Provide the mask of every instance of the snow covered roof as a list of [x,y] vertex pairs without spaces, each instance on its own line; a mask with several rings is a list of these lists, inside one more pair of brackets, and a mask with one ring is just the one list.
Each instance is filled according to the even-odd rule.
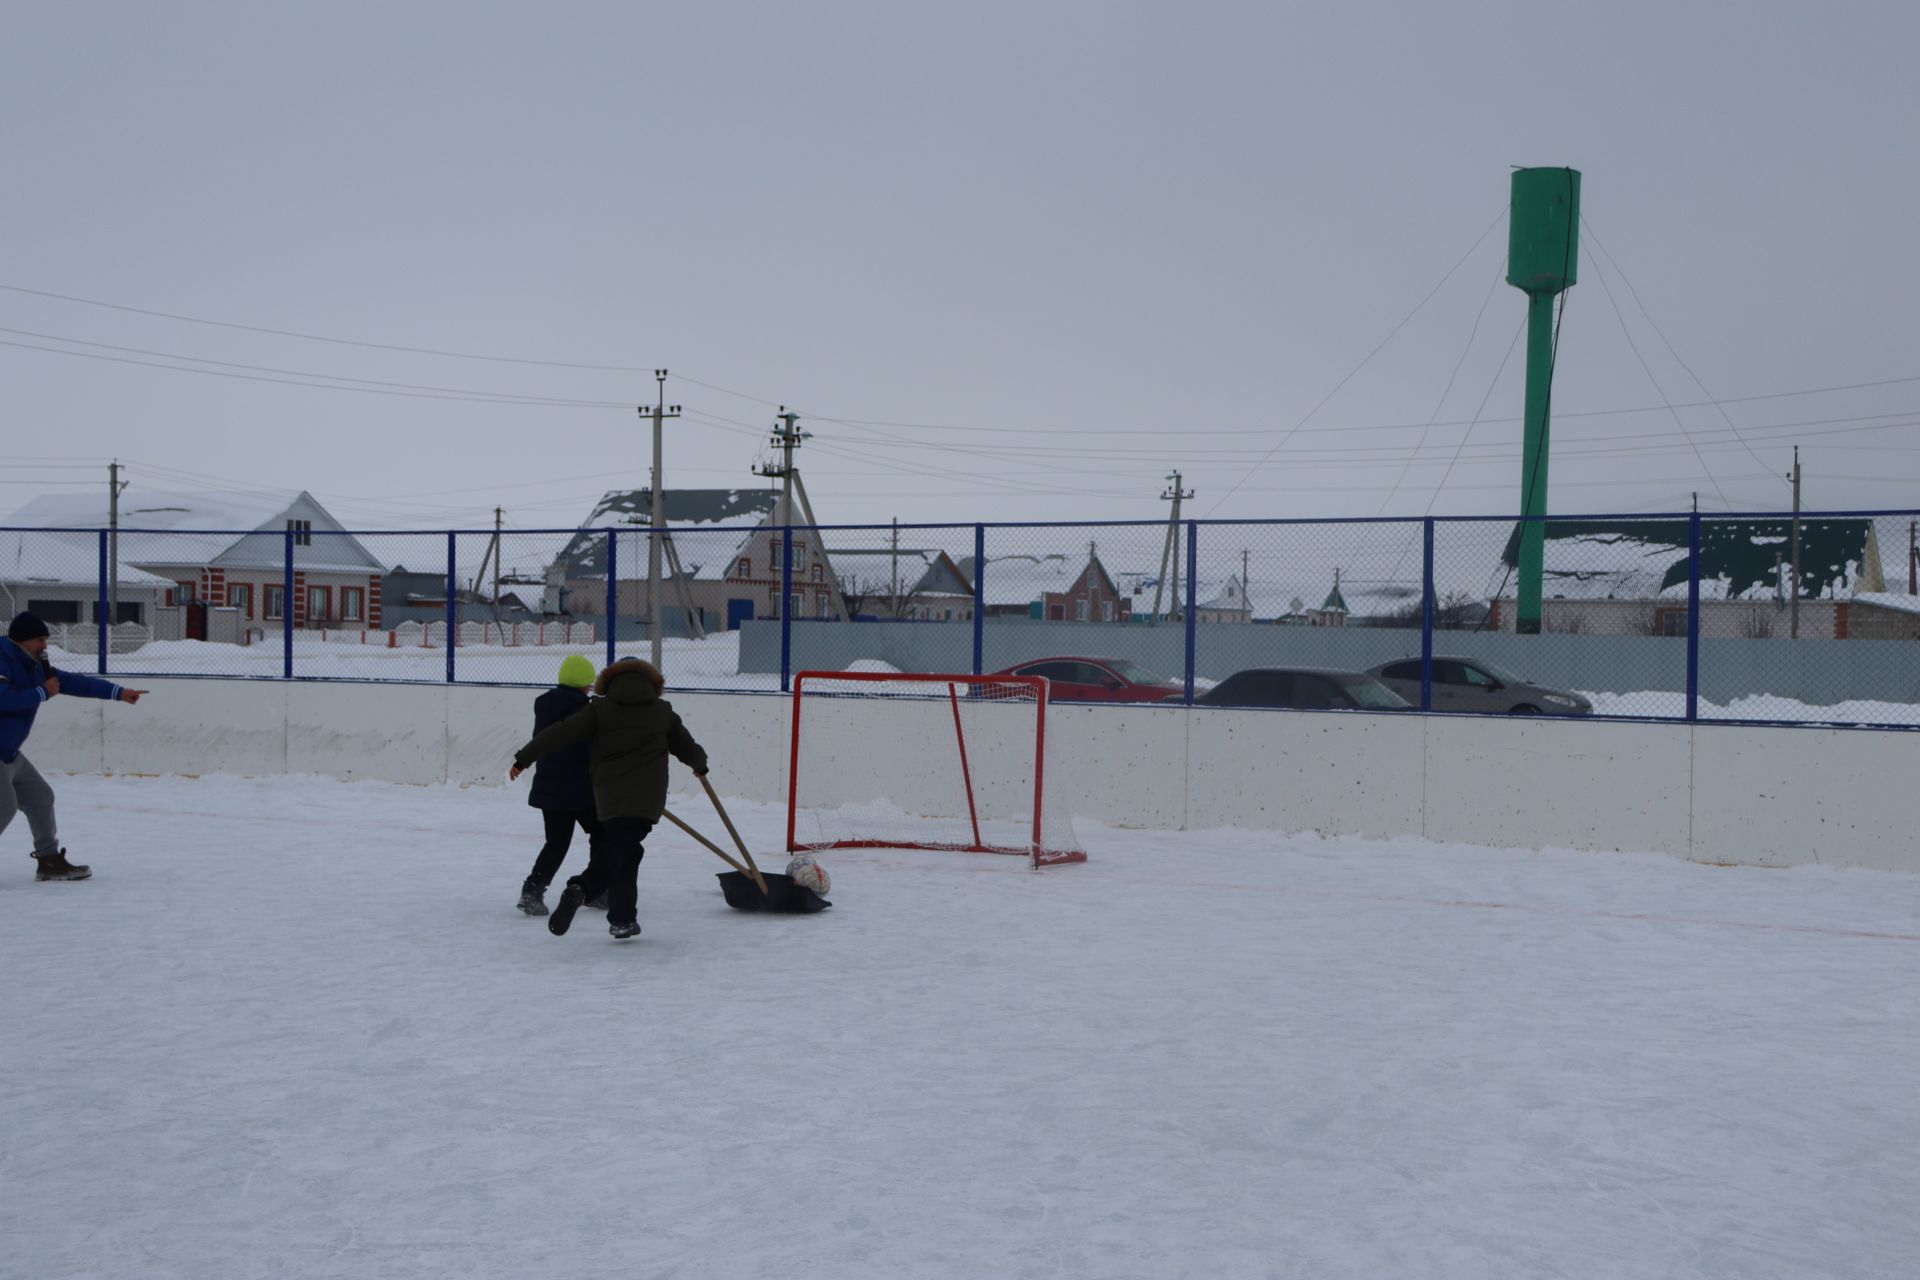
[[[287,519],[307,519],[315,532],[343,535],[311,539],[296,550],[296,562],[306,567],[377,568],[379,563],[309,494],[300,490],[198,491],[150,491],[134,486],[121,498],[119,512],[121,558],[128,562],[155,565],[220,565],[228,567],[269,567],[282,563]],[[110,520],[106,493],[90,493],[43,495],[30,501],[0,524],[57,529],[100,529]],[[257,532],[271,537],[239,536]]]
[[[1549,598],[1645,600],[1688,593],[1691,527],[1685,518],[1638,521],[1551,521],[1546,527],[1543,594]],[[1751,520],[1708,519],[1702,522],[1701,593],[1705,599],[1754,599],[1773,596],[1780,588],[1780,565],[1790,552],[1792,520],[1784,518]],[[1866,519],[1806,519],[1801,522],[1801,590],[1809,597],[1842,588],[1877,590],[1883,585],[1874,521]],[[1517,565],[1520,529],[1515,525],[1501,560],[1509,570]]]
[[[98,535],[90,532],[68,533],[37,530],[0,530],[0,583],[75,586],[98,586],[99,578]],[[118,578],[121,587],[171,587],[173,582],[127,564],[122,557]]]
[[1920,596],[1902,593],[1886,592],[1864,592],[1856,594],[1850,598],[1855,602],[1868,604],[1905,613],[1920,614]]
[[[695,579],[719,579],[749,536],[745,529],[760,526],[773,516],[780,494],[771,490],[737,489],[669,490],[665,494],[665,523],[686,572]],[[643,531],[650,523],[652,510],[650,489],[610,491],[601,498],[556,559],[567,579],[604,579],[606,574],[604,529],[634,529],[635,539],[620,538],[619,576],[627,576],[624,564],[630,546],[644,557],[646,542]],[[715,547],[716,538],[724,540],[724,547]],[[732,530],[722,536],[714,530]]]

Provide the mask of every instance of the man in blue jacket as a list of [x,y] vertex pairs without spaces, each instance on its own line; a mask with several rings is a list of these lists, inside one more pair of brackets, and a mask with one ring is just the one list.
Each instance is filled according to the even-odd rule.
[[29,611],[12,618],[5,641],[0,643],[0,834],[8,827],[17,811],[25,812],[32,837],[37,881],[83,880],[90,877],[90,866],[70,864],[58,842],[53,790],[21,752],[42,703],[62,694],[136,703],[145,691],[124,688],[99,678],[56,670],[46,658],[49,630],[43,621]]

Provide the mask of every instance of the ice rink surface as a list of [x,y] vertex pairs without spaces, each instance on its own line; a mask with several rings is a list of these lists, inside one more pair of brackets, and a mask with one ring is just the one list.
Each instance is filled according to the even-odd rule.
[[[1862,871],[1711,868],[1670,859],[1218,832],[1137,832],[1080,825],[1091,862],[1035,873],[1011,857],[870,850],[826,854],[835,908],[808,918],[731,912],[712,877],[726,867],[675,831],[656,835],[641,874],[641,939],[614,944],[591,911],[561,940],[512,908],[540,830],[520,787],[459,789],[293,779],[56,777],[66,845],[97,873],[87,884],[33,884],[22,829],[0,844],[0,1275],[25,1278],[498,1277],[1461,1277],[1909,1278],[1920,1255],[1920,878]],[[781,813],[741,804],[734,815],[765,864],[780,865]],[[681,798],[682,816],[721,836],[710,814]]]

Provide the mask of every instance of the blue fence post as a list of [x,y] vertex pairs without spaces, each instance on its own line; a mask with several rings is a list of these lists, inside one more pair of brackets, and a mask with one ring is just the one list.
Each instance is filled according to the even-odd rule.
[[1434,596],[1434,567],[1436,532],[1436,522],[1430,517],[1423,522],[1423,594],[1420,696],[1419,708],[1428,713],[1432,708],[1433,637],[1435,621]]
[[447,605],[446,682],[452,685],[456,678],[456,652],[459,630],[457,584],[456,549],[457,534],[450,530],[447,535],[447,572],[446,587]]
[[109,533],[101,529],[98,536],[98,567],[99,571],[98,598],[96,605],[97,639],[97,668],[99,675],[107,675],[109,666],[108,656],[110,646],[109,633],[110,623],[108,619],[109,603],[108,587],[109,575]]
[[782,528],[782,568],[779,613],[782,622],[781,643],[781,678],[780,687],[783,693],[790,691],[791,670],[792,614],[792,570],[793,526],[787,525]]
[[1197,545],[1198,521],[1187,521],[1187,532],[1186,597],[1184,683],[1184,703],[1190,707],[1194,702],[1196,662]]
[[606,618],[605,655],[605,665],[610,666],[616,661],[617,641],[617,613],[618,599],[617,576],[617,531],[609,528],[607,536],[605,614]]
[[1702,537],[1702,517],[1696,512],[1690,516],[1690,539],[1687,638],[1686,694],[1685,717],[1689,723],[1698,720],[1698,690],[1700,623],[1700,592]]
[[292,680],[294,672],[294,657],[293,628],[295,604],[295,533],[290,529],[284,533],[283,558],[283,593],[281,618],[283,633],[283,679]]
[[985,560],[985,524],[975,523],[974,552],[973,597],[972,673],[979,676],[983,671],[984,614],[983,575]]

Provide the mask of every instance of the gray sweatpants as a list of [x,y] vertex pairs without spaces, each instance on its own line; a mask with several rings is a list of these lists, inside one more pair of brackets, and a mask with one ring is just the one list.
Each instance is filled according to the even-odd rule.
[[47,855],[59,852],[55,812],[55,797],[51,787],[22,753],[11,762],[0,761],[0,833],[4,833],[17,812],[24,811],[33,841],[33,856]]

